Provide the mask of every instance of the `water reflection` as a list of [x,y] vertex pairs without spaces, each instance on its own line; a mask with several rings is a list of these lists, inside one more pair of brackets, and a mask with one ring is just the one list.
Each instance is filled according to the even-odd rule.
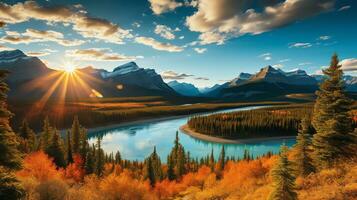
[[[182,143],[186,151],[190,152],[191,157],[195,158],[196,157],[200,158],[210,153],[213,148],[215,157],[219,157],[218,156],[223,144],[199,140],[180,132],[179,127],[186,123],[189,117],[186,116],[181,118],[158,121],[150,122],[145,122],[138,124],[126,126],[104,131],[99,131],[90,135],[90,143],[96,142],[96,137],[103,137],[103,149],[107,152],[114,152],[118,150],[122,153],[123,158],[133,160],[142,160],[150,154],[154,146],[156,146],[157,151],[164,162],[173,145],[176,131],[179,131],[180,142]],[[279,151],[279,147],[283,143],[291,147],[296,141],[293,139],[281,139],[279,140],[273,140],[245,143],[247,144],[224,144],[226,149],[226,155],[229,156],[242,157],[245,149],[249,150],[254,157],[264,154],[270,151],[275,153]],[[242,110],[254,109],[259,107],[249,107],[245,108],[241,108],[227,110],[219,112],[228,112]]]

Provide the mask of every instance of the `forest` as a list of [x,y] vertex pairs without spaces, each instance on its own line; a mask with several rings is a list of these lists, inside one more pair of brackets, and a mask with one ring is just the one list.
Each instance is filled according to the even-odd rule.
[[[12,113],[7,108],[6,94],[8,89],[4,81],[7,72],[0,70],[0,199],[52,200],[53,199],[122,200],[187,199],[268,199],[275,200],[316,199],[357,199],[357,129],[354,129],[351,113],[352,100],[345,95],[340,67],[337,55],[333,55],[330,67],[323,71],[329,77],[320,86],[311,114],[307,114],[298,119],[290,117],[299,121],[297,131],[291,134],[297,134],[296,143],[291,149],[282,144],[280,154],[274,155],[270,152],[258,158],[253,158],[247,150],[243,157],[227,157],[223,146],[217,159],[210,151],[205,158],[192,158],[181,143],[177,134],[170,153],[164,162],[158,155],[155,147],[150,155],[142,162],[125,160],[119,152],[103,152],[100,137],[95,144],[89,144],[86,130],[80,123],[80,118],[74,117],[71,128],[63,137],[50,122],[50,118],[44,118],[42,125],[42,130],[37,133],[30,128],[30,124],[25,119],[20,127],[13,129],[9,124]],[[314,132],[310,131],[313,126]]]
[[264,108],[253,110],[228,113],[216,114],[205,116],[195,116],[189,119],[188,124],[189,128],[200,133],[218,137],[237,139],[280,136],[296,135],[300,122],[302,118],[311,115],[312,105],[310,104],[295,105],[281,106],[275,106],[268,108]]

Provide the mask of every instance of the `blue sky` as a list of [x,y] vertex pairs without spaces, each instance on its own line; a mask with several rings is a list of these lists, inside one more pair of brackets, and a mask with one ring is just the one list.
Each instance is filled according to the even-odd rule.
[[121,64],[134,60],[143,68],[153,68],[169,81],[176,78],[180,81],[191,82],[201,87],[223,82],[234,78],[241,72],[254,73],[267,64],[287,70],[301,68],[312,74],[329,64],[330,57],[334,52],[338,53],[347,73],[355,74],[357,70],[357,1],[311,0],[269,0],[253,1],[223,0],[219,1],[205,0],[188,0],[184,1],[174,0],[97,0],[67,1],[62,0],[36,1],[4,1],[0,2],[0,21],[5,23],[0,30],[0,50],[15,48],[34,56],[38,56],[51,67],[56,68],[72,65],[79,67],[90,66],[111,70]]

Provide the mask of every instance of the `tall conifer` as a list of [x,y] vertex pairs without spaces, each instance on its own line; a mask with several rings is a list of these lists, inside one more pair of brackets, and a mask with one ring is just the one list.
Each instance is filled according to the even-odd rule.
[[295,191],[295,178],[293,174],[292,164],[288,159],[287,153],[288,147],[283,145],[281,148],[281,151],[278,159],[271,172],[272,177],[273,181],[273,189],[269,197],[269,200],[297,200],[297,194]]
[[356,136],[352,132],[352,121],[349,115],[350,107],[352,102],[346,95],[344,90],[345,86],[343,79],[343,72],[339,63],[338,57],[335,53],[332,57],[330,67],[322,71],[326,77],[326,78],[320,86],[320,90],[316,92],[317,98],[315,103],[312,123],[316,131],[316,133],[313,138],[314,156],[314,160],[319,167],[328,167],[332,165],[337,158],[346,157],[357,154],[356,153],[355,149],[351,148],[356,144]]
[[7,84],[3,81],[6,77],[8,72],[0,69],[0,199],[5,199],[12,200],[19,199],[24,195],[24,191],[19,182],[13,173],[13,170],[18,170],[21,166],[21,155],[17,148],[18,144],[17,137],[13,131],[9,124],[9,120],[11,116],[11,112],[7,108],[7,97],[6,93],[9,91]]

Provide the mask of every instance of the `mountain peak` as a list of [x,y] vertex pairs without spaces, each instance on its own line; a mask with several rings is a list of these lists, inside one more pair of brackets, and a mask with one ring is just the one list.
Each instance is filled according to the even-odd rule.
[[9,62],[15,60],[19,58],[21,58],[28,57],[20,50],[7,50],[5,51],[1,51],[0,54],[0,60],[3,62]]

